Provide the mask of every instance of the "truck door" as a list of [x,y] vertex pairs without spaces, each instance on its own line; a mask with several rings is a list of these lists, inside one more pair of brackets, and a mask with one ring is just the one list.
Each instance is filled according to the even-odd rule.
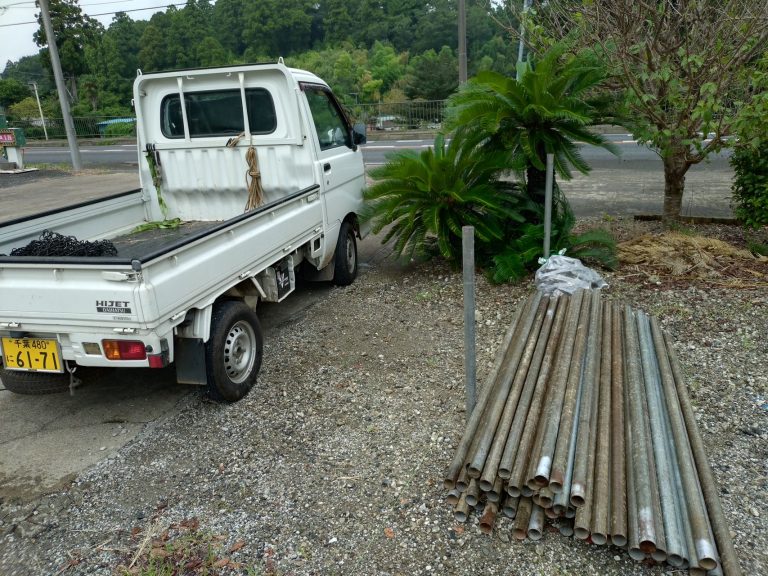
[[362,191],[365,184],[361,149],[353,144],[351,128],[346,116],[328,88],[321,85],[303,83],[302,88],[306,96],[315,130],[315,144],[318,150],[317,163],[322,180],[321,185],[324,195],[328,239],[335,242],[341,222],[346,215],[351,212],[358,213],[362,206]]

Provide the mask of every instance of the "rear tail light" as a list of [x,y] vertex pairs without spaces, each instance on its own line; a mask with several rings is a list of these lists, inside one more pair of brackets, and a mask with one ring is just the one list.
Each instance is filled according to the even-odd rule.
[[143,360],[147,358],[146,348],[143,342],[139,341],[115,340],[103,340],[102,344],[106,358],[110,360]]

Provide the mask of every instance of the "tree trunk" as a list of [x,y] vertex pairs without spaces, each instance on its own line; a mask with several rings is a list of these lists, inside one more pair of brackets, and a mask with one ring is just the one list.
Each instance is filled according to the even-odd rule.
[[546,170],[540,170],[530,165],[527,168],[526,180],[527,180],[526,188],[529,198],[538,204],[543,206],[545,202],[546,174]]
[[662,219],[664,223],[671,223],[680,220],[683,196],[685,184],[685,176],[690,166],[685,158],[685,151],[677,152],[671,152],[667,157],[663,159],[665,183]]

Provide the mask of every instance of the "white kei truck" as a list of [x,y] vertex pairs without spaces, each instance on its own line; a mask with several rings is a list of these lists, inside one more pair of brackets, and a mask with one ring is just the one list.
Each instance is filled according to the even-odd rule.
[[[140,189],[0,224],[0,379],[9,391],[31,395],[71,389],[77,384],[76,367],[162,368],[174,363],[178,382],[205,386],[211,398],[231,402],[243,398],[254,385],[262,360],[263,336],[255,310],[259,301],[280,302],[295,289],[297,276],[349,285],[358,271],[356,238],[361,238],[360,211],[363,205],[364,169],[360,144],[365,143],[365,127],[353,125],[326,83],[312,73],[286,67],[281,59],[276,63],[138,74],[133,89],[139,155]],[[107,242],[113,247],[108,255],[9,255],[48,234],[91,244]]]

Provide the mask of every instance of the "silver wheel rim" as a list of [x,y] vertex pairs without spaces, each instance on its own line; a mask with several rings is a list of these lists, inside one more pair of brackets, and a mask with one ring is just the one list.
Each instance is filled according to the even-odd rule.
[[251,373],[256,359],[256,340],[255,333],[251,325],[244,321],[238,321],[228,331],[224,347],[224,366],[229,379],[234,383],[238,384],[246,380]]
[[356,262],[356,255],[354,237],[349,233],[347,237],[346,248],[346,258],[347,268],[349,272],[353,272],[355,270]]

